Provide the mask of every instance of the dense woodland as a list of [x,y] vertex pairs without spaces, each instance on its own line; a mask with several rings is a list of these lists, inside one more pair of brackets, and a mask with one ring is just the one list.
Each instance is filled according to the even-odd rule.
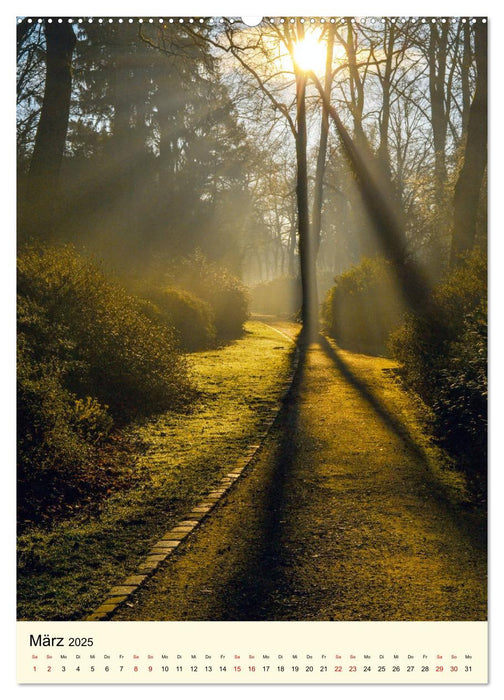
[[432,410],[432,430],[466,476],[476,499],[484,499],[486,482],[486,254],[487,47],[485,22],[460,18],[413,19],[345,18],[305,21],[277,18],[252,28],[233,20],[117,21],[21,20],[17,26],[18,270],[18,411],[20,520],[29,523],[59,514],[68,506],[127,486],[129,461],[134,448],[119,430],[135,419],[161,411],[190,411],[196,393],[185,355],[239,338],[249,311],[299,318],[309,340],[317,337],[319,325],[343,347],[359,352],[392,356],[400,362],[402,379]]

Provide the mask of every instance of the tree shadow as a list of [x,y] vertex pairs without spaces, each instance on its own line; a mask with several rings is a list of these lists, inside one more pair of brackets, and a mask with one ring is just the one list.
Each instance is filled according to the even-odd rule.
[[318,339],[318,343],[325,354],[333,363],[350,385],[356,389],[364,400],[368,403],[383,422],[402,442],[406,448],[418,461],[422,468],[417,474],[416,482],[419,486],[427,484],[431,494],[435,499],[440,507],[450,512],[460,531],[480,546],[486,546],[486,513],[479,508],[475,508],[469,503],[460,503],[454,502],[449,490],[433,472],[431,462],[427,453],[414,437],[409,429],[398,417],[394,415],[368,385],[357,376],[343,359],[340,354],[324,336],[320,335]]
[[300,396],[304,383],[308,345],[300,339],[297,348],[297,368],[292,385],[283,400],[283,405],[272,428],[272,433],[276,443],[273,458],[270,463],[255,504],[255,510],[258,516],[253,529],[259,534],[252,540],[247,540],[248,551],[243,559],[244,564],[240,571],[228,581],[219,606],[223,620],[267,620],[278,619],[278,600],[288,597],[289,582],[286,578],[287,553],[283,543],[287,523],[286,500],[290,490],[290,483],[295,477],[297,448],[296,444],[300,415]]
[[371,390],[351,369],[341,356],[324,336],[320,335],[318,339],[318,343],[325,354],[334,364],[349,384],[355,388],[364,399],[368,402],[375,412],[390,430],[391,430],[403,441],[408,450],[421,460],[422,464],[429,469],[429,461],[426,452],[418,443],[412,435],[407,426],[394,415],[390,411],[382,401]]

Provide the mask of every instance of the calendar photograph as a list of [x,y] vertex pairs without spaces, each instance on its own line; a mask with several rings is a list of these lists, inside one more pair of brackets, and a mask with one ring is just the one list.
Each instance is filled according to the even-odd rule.
[[[350,683],[373,682],[482,683],[486,673],[487,547],[487,19],[483,17],[313,16],[235,17],[147,17],[135,16],[17,17],[17,603],[19,676],[25,683],[88,682]],[[401,648],[378,646],[386,629],[409,634]],[[337,630],[360,635],[362,641],[346,647]],[[175,630],[185,648],[170,646],[166,630]],[[101,644],[114,631],[116,657]],[[318,639],[314,661],[308,646],[311,633]],[[216,629],[223,643],[209,647]]]

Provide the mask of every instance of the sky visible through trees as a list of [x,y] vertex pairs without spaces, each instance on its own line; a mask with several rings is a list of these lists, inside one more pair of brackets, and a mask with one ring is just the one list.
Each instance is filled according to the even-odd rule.
[[[306,76],[311,69],[329,91],[329,100],[358,146],[369,151],[388,183],[401,219],[408,253],[421,260],[435,280],[448,265],[454,232],[449,212],[468,147],[469,112],[476,90],[479,34],[483,22],[464,18],[411,19],[351,18],[301,23],[281,18],[253,28],[245,27],[238,21],[187,23],[82,23],[73,25],[78,39],[72,58],[72,95],[58,209],[59,220],[65,221],[64,231],[54,223],[54,236],[105,246],[112,258],[138,261],[138,250],[147,258],[148,251],[186,253],[199,246],[213,258],[222,259],[251,283],[297,271],[296,146],[299,118],[296,112],[296,74]],[[322,186],[318,269],[336,273],[381,249],[344,156],[334,127],[328,129],[326,156],[316,172],[321,140],[321,97],[311,79],[306,79],[306,96],[308,205],[312,219],[318,219],[311,203],[320,178]],[[46,41],[43,25],[19,25],[18,132],[21,186],[34,165],[30,164],[43,97]],[[483,234],[476,215],[464,250]],[[327,66],[327,41],[332,41],[332,58]],[[471,188],[481,191],[481,172]]]

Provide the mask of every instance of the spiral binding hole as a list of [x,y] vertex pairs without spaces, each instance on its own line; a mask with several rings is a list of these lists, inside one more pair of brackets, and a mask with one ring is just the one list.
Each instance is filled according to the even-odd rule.
[[[153,24],[157,21],[160,25],[166,22],[172,24],[176,21],[181,24],[187,23],[192,24],[197,23],[202,24],[206,22],[211,25],[217,23],[222,24],[226,22],[226,17],[212,18],[194,18],[190,17],[184,18],[130,18],[126,20],[122,18],[70,18],[65,19],[70,24],[86,22],[90,24],[97,22],[101,25],[106,23],[111,24],[115,22],[122,24],[126,21],[130,24],[137,22],[141,24],[146,23]],[[405,17],[400,18],[372,17],[370,18],[362,18],[358,20],[364,23],[370,22],[373,26],[376,22],[384,24],[388,18],[392,24],[403,23],[412,18]],[[475,24],[479,18],[465,18],[456,17],[448,18],[431,17],[430,22],[435,24],[440,22],[444,24],[448,21],[455,23],[460,21],[464,24]],[[317,23],[324,24],[328,22],[335,24],[338,20],[342,25],[349,19],[353,24],[358,21],[356,17],[344,18],[315,18],[309,18],[310,25]],[[270,17],[264,20],[272,24],[276,22],[283,24],[287,22],[293,24],[297,21],[303,25],[309,20],[303,17],[277,18]],[[28,24],[38,23],[42,25],[44,18],[26,18]],[[46,18],[48,23],[56,22],[61,25],[65,18],[50,18]],[[423,24],[429,23],[429,18],[419,16],[417,20]],[[20,24],[25,18],[18,17],[16,22]],[[228,22],[232,24],[237,20],[228,17]],[[256,26],[261,21],[251,25],[242,20],[247,26]],[[484,24],[488,23],[486,18],[479,19]]]

